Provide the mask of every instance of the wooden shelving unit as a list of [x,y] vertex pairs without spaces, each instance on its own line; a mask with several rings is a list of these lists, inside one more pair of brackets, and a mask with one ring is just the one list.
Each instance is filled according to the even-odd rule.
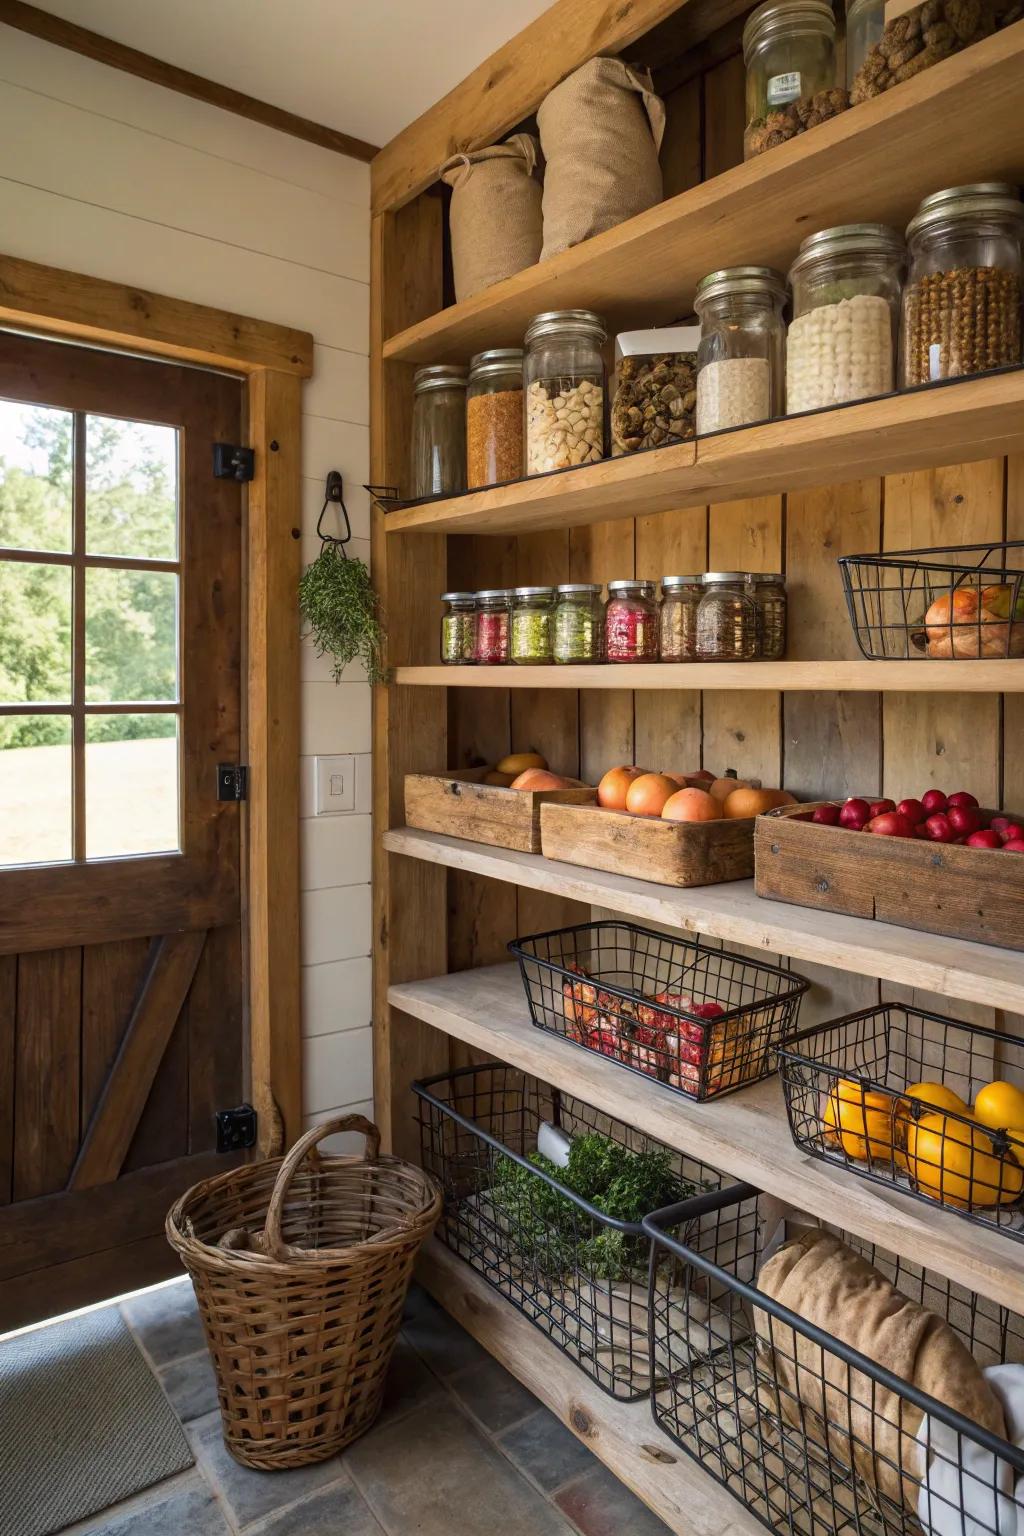
[[911,691],[946,694],[961,689],[984,693],[1018,693],[1024,690],[1024,660],[943,661],[923,659],[919,661],[801,661],[730,663],[677,663],[556,666],[460,667],[441,664],[398,668],[395,679],[398,685],[428,687],[579,690],[679,691],[683,690],[813,692],[828,690],[869,693]]

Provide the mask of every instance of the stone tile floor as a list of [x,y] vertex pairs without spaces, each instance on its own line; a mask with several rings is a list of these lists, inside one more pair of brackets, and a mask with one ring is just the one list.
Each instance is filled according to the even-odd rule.
[[669,1529],[612,1476],[564,1426],[419,1288],[412,1290],[380,1417],[373,1429],[331,1462],[276,1475],[246,1470],[233,1461],[222,1443],[214,1384],[189,1282],[183,1281],[122,1303],[123,1313],[185,1427],[197,1462],[195,1468],[67,1530],[65,1536],[366,1536],[619,1536],[669,1536]]

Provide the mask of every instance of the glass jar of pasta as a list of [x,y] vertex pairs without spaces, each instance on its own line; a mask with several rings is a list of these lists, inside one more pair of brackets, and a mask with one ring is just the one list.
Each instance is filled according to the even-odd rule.
[[601,317],[587,310],[577,309],[539,313],[526,331],[524,370],[527,475],[534,475],[602,460],[605,453],[604,403],[605,399],[605,371],[602,350],[607,335]]

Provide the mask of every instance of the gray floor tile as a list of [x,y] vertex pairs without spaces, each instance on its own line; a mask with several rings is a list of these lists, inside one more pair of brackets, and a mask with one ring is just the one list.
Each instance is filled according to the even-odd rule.
[[410,1293],[412,1310],[403,1326],[403,1333],[434,1373],[442,1377],[446,1377],[472,1364],[484,1362],[490,1358],[480,1345],[422,1290],[416,1288],[417,1294]]
[[211,1412],[219,1407],[215,1375],[208,1354],[204,1352],[171,1363],[158,1371],[161,1383],[174,1409],[182,1423],[187,1423]]
[[154,1364],[161,1366],[205,1348],[205,1340],[197,1309],[191,1282],[187,1279],[122,1303],[122,1313],[139,1338]]
[[346,1482],[336,1484],[297,1504],[253,1528],[253,1536],[382,1536],[381,1528],[358,1492]]
[[401,1337],[397,1342],[388,1373],[381,1412],[378,1423],[389,1421],[436,1397],[440,1397],[444,1390],[439,1381],[408,1342]]
[[450,1378],[448,1384],[451,1389],[488,1430],[497,1434],[531,1414],[538,1406],[537,1399],[496,1360],[490,1357],[485,1362]]
[[224,1499],[238,1525],[244,1527],[281,1510],[295,1501],[344,1477],[344,1470],[338,1458],[289,1471],[263,1472],[248,1469],[236,1462],[224,1444],[219,1416],[189,1426],[189,1436],[197,1462]]
[[230,1530],[218,1502],[209,1490],[205,1487],[186,1490],[165,1498],[137,1505],[133,1510],[119,1516],[115,1510],[110,1511],[107,1523],[88,1527],[89,1536],[230,1536]]
[[630,1536],[672,1536],[671,1529],[659,1519],[603,1465],[597,1463],[592,1471],[557,1494],[554,1500],[585,1536],[619,1536],[626,1530]]
[[591,1452],[562,1422],[546,1409],[541,1408],[527,1419],[499,1436],[499,1443],[512,1460],[532,1477],[547,1492],[551,1492],[594,1468],[595,1460]]

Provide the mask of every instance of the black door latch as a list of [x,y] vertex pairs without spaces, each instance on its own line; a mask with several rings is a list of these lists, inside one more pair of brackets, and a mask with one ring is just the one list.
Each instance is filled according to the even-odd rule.
[[250,1148],[255,1145],[257,1133],[257,1113],[251,1104],[244,1103],[234,1108],[218,1111],[216,1115],[217,1140],[216,1147],[217,1153],[226,1153]]
[[222,802],[240,802],[247,800],[247,778],[248,770],[246,765],[228,764],[218,764],[217,769],[217,801]]
[[213,443],[213,473],[215,478],[230,479],[240,482],[250,482],[254,479],[255,465],[255,453],[253,448],[225,443]]

